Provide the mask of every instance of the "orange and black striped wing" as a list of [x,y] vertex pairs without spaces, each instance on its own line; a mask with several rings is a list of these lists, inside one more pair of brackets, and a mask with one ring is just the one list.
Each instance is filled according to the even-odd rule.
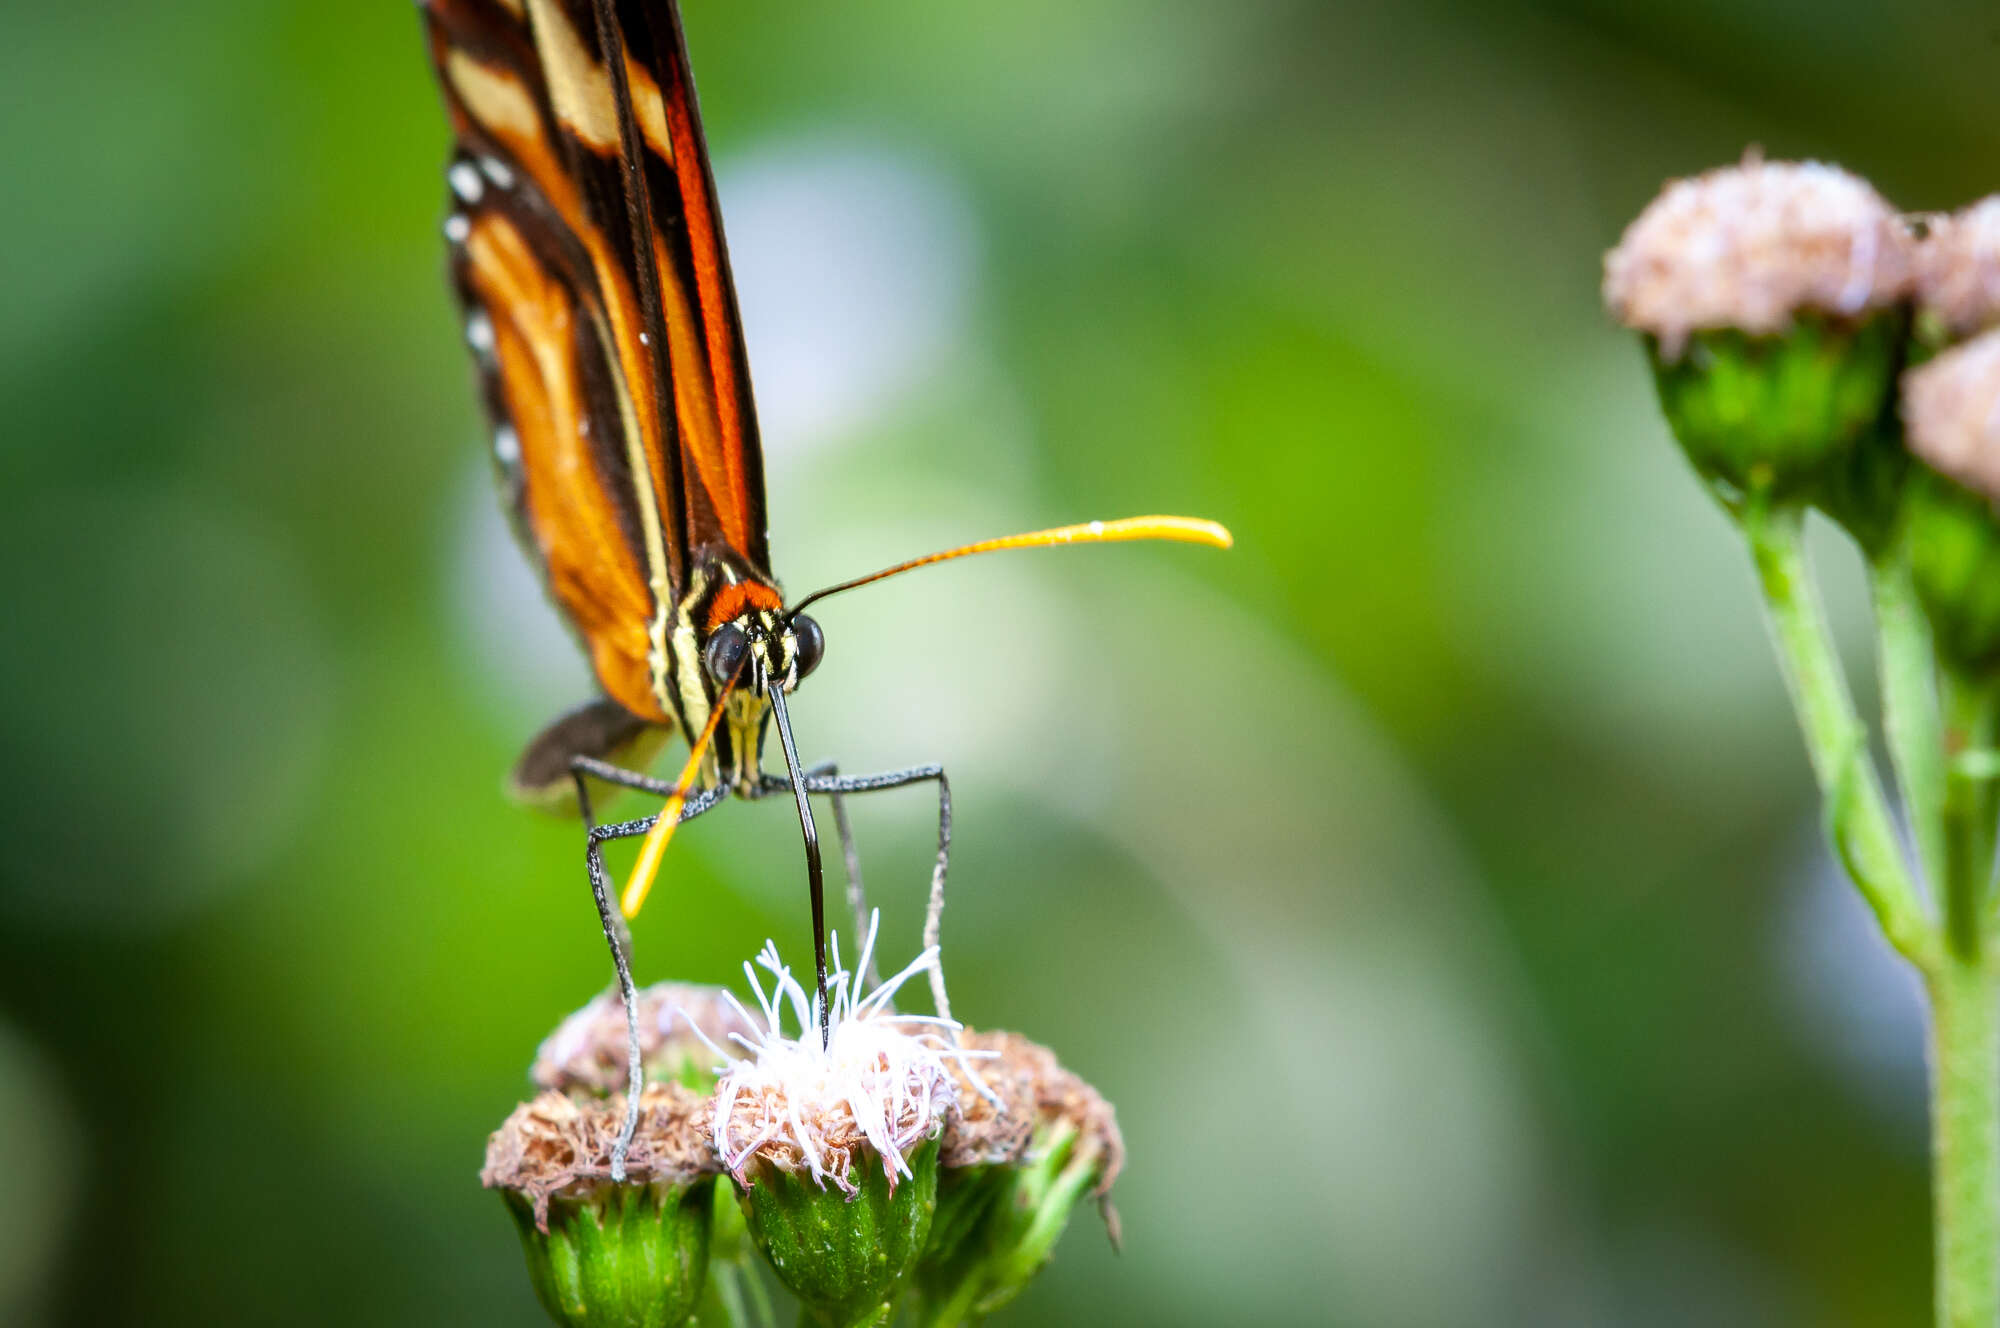
[[679,31],[671,7],[600,5],[590,0],[426,0],[430,48],[458,142],[448,173],[455,207],[446,225],[453,273],[494,426],[496,458],[526,546],[586,647],[605,693],[642,719],[685,724],[673,680],[673,617],[697,561],[727,552],[767,577],[761,466],[738,321]]
[[691,551],[728,551],[768,582],[770,571],[761,452],[742,328],[708,153],[677,6],[669,0],[596,0],[597,7],[616,10],[639,129],[637,147],[644,180],[643,198],[652,236],[665,348],[686,487],[682,514]]

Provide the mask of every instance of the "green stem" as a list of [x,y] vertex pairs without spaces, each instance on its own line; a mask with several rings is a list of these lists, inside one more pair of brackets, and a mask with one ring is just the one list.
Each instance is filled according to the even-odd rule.
[[743,1264],[742,1284],[747,1290],[752,1317],[750,1321],[760,1328],[777,1328],[777,1315],[769,1291],[757,1270],[749,1266],[747,1261]]
[[1809,570],[1803,542],[1803,509],[1752,501],[1736,511],[1755,560],[1773,638],[1826,807],[1833,845],[1892,946],[1923,967],[1935,951],[1934,940],[1900,849],[1868,747],[1866,730],[1858,717]]
[[1882,692],[1885,737],[1925,877],[1937,893],[1946,877],[1948,853],[1945,821],[1948,775],[1936,682],[1937,672],[1929,626],[1917,599],[1907,560],[1898,546],[1870,562],[1870,583],[1878,635],[1878,663]]
[[1932,1007],[1932,1086],[1936,1303],[1938,1328],[1991,1328],[2000,1318],[2000,1125],[2000,1020],[1996,1020],[1995,984],[1989,966],[1979,958],[1967,959],[1954,953],[1941,958],[1926,979]]
[[755,1323],[747,1313],[740,1283],[741,1267],[733,1261],[717,1259],[712,1262],[702,1304],[698,1309],[694,1322],[700,1328],[750,1328]]
[[1977,959],[1982,946],[1981,919],[1993,871],[1996,819],[1996,783],[1989,771],[1978,768],[1995,741],[1996,721],[2000,721],[2000,691],[1989,681],[1968,679],[1949,669],[1942,678],[1946,719],[1944,750],[1949,757],[1944,813],[1946,865],[1943,909],[1947,942],[1960,958]]
[[969,1279],[955,1286],[945,1299],[934,1302],[927,1301],[922,1305],[918,1321],[922,1328],[960,1328],[977,1322],[971,1310],[984,1286],[976,1281]]
[[1900,549],[1870,566],[1878,634],[1886,735],[1923,865],[1938,894],[1945,945],[1933,945],[1893,836],[1861,727],[1840,672],[1804,555],[1802,514],[1754,506],[1740,514],[1756,559],[1776,640],[1842,857],[1892,942],[1923,970],[1931,1006],[1936,1321],[1940,1328],[1993,1328],[2000,1319],[2000,1009],[1979,923],[1994,865],[1995,783],[1980,762],[1956,759],[1991,747],[2000,713],[2000,690],[1937,671],[1930,639]]

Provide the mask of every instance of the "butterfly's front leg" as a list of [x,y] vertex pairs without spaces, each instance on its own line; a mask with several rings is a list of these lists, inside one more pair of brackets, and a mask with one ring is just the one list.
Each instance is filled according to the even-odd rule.
[[[805,780],[807,792],[831,797],[845,848],[851,845],[842,800],[845,795],[891,789],[934,780],[938,786],[939,808],[938,844],[922,941],[926,949],[939,945],[952,829],[952,812],[949,782],[941,765],[931,764],[895,771],[859,776],[840,776],[831,764],[808,771]],[[930,979],[937,1015],[950,1019],[949,1005],[939,966],[932,966]],[[859,893],[858,859],[850,858],[850,899],[859,914],[866,906]],[[766,781],[780,789],[790,788],[786,781],[772,777]]]
[[[593,898],[613,961],[628,1032],[628,1100],[623,1128],[611,1154],[612,1181],[622,1183],[625,1177],[625,1160],[638,1123],[644,1080],[642,1045],[639,1032],[636,993],[629,956],[630,936],[622,914],[614,903],[608,873],[603,860],[602,847],[607,842],[646,835],[658,820],[657,816],[600,826],[591,825],[587,832],[586,859]],[[728,796],[728,789],[719,786],[701,791],[688,799],[678,818],[683,823],[716,807]],[[597,770],[578,770],[575,775],[580,792],[586,775],[602,777]],[[627,771],[617,771],[640,781],[646,778]],[[585,796],[586,821],[589,815]]]

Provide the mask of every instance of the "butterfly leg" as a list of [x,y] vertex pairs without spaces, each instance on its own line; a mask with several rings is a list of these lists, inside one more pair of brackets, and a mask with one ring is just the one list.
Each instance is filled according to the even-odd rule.
[[[579,755],[571,758],[570,769],[573,777],[588,776],[605,783],[662,796],[670,795],[676,789],[673,781],[654,777],[596,758]],[[578,777],[576,781],[579,801],[585,819],[589,820],[590,808],[587,782]]]
[[[646,835],[658,818],[650,817],[606,825],[590,825],[587,836],[586,857],[593,898],[607,943],[611,951],[628,1032],[628,1098],[624,1125],[612,1152],[611,1173],[614,1182],[622,1183],[625,1178],[625,1159],[637,1127],[644,1076],[635,990],[629,956],[630,936],[624,920],[613,899],[610,880],[603,860],[602,847],[607,842]],[[684,823],[712,809],[729,796],[727,787],[704,789],[687,799],[678,819]],[[586,793],[584,802],[586,823],[590,820]],[[584,780],[584,771],[576,774],[580,790]],[[593,777],[602,777],[601,772],[591,771]]]
[[[864,776],[843,776],[810,772],[805,781],[808,793],[826,795],[834,799],[837,825],[842,819],[840,798],[847,795],[902,787],[935,780],[938,788],[939,806],[938,852],[934,867],[922,943],[926,949],[939,945],[952,829],[952,812],[949,782],[941,765],[934,764]],[[940,969],[934,966],[929,975],[936,1012],[945,1019],[951,1016]]]
[[[585,825],[592,825],[592,807],[585,776],[606,783],[665,797],[676,792],[676,784],[594,758],[579,756],[572,759],[571,768],[576,780],[576,797]],[[858,851],[844,797],[837,791],[829,793],[847,879],[847,898],[859,932],[865,932],[868,918],[865,893]],[[754,797],[792,792],[791,783],[780,777],[765,773]],[[808,780],[838,778],[839,770],[836,762],[826,762],[806,770]],[[685,812],[679,819],[689,819]]]
[[[590,756],[576,755],[569,762],[570,774],[574,784],[577,807],[587,832],[596,828],[589,785],[590,778],[619,787],[630,788],[665,797],[674,791],[674,784]],[[629,929],[621,912],[614,915],[620,935],[628,949],[630,945]]]

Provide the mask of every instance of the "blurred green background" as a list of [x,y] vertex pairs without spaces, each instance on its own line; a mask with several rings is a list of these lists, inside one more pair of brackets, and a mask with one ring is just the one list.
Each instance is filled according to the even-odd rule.
[[[1764,149],[1843,161],[1908,208],[1952,207],[2000,184],[2000,21],[1986,4],[1040,0],[1004,5],[686,0],[767,433],[776,569],[794,592],[962,538],[1135,511],[1193,511],[1234,527],[1235,552],[1140,545],[965,563],[827,605],[828,662],[793,706],[803,748],[857,770],[942,759],[960,807],[945,961],[961,1014],[1043,1039],[1117,1103],[1131,1149],[1120,1258],[1085,1214],[1011,1323],[1907,1325],[1925,1315],[1929,1261],[1919,1012],[1818,847],[1815,804],[1738,549],[1670,451],[1636,350],[1598,313],[1598,257],[1664,179]],[[511,807],[499,786],[519,743],[589,684],[500,527],[442,265],[444,127],[409,3],[11,4],[0,54],[0,409],[0,743],[9,776],[0,829],[0,1323],[539,1323],[508,1220],[475,1180],[484,1137],[520,1095],[536,1040],[606,980],[574,828]],[[781,803],[730,807],[683,835],[637,936],[642,977],[726,981],[765,938],[807,946],[796,828]],[[856,820],[892,963],[916,950],[932,805],[915,793],[864,800]],[[1825,542],[1837,611],[1860,615],[1847,552]]]

